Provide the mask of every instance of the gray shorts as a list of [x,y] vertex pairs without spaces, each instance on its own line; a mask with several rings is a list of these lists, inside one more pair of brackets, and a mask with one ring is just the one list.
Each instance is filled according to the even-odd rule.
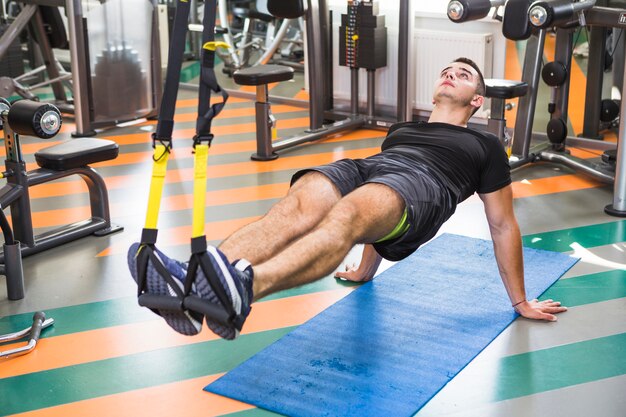
[[373,244],[378,253],[386,259],[393,261],[401,260],[408,256],[424,243],[433,238],[443,223],[454,213],[456,206],[446,189],[436,181],[419,160],[419,156],[414,153],[403,151],[403,147],[397,147],[364,159],[344,159],[325,165],[299,171],[292,177],[292,184],[305,174],[312,171],[320,172],[331,180],[344,196],[362,185],[369,183],[385,184],[397,192],[405,201],[409,224],[408,230],[399,237]]

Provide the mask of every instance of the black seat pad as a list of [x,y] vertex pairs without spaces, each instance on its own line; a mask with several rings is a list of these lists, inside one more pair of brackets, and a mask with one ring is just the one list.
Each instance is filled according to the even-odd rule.
[[523,96],[527,93],[528,86],[526,82],[501,79],[485,79],[486,89],[486,97],[491,98],[509,99]]
[[56,145],[45,148],[35,153],[35,158],[37,163],[40,167],[55,170],[67,170],[85,166],[94,163],[114,159],[118,156],[119,150],[118,144],[110,140],[90,138],[82,138],[78,139],[73,139]]
[[239,70],[234,73],[233,76],[235,82],[240,85],[257,86],[277,82],[285,81],[293,79],[294,74],[294,70],[290,67],[279,65],[260,65]]

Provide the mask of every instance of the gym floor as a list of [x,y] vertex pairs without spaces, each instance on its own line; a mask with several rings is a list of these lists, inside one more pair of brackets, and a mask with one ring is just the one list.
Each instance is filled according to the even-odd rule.
[[[312,285],[277,294],[256,304],[240,338],[233,343],[219,340],[205,329],[198,337],[183,337],[173,332],[161,319],[136,305],[136,288],[126,266],[126,249],[139,238],[144,219],[151,165],[151,135],[155,121],[104,131],[100,136],[118,141],[121,155],[115,160],[95,165],[109,187],[113,221],[126,229],[121,233],[103,237],[89,237],[24,259],[26,298],[8,302],[3,277],[0,283],[0,335],[28,326],[34,311],[42,310],[57,322],[45,331],[34,353],[0,363],[0,415],[45,416],[268,416],[272,413],[201,391],[204,386],[349,293],[355,287],[328,277]],[[553,242],[544,249],[574,253],[583,259],[563,277],[553,294],[571,308],[555,324],[516,320],[427,404],[417,416],[584,416],[623,417],[626,409],[626,222],[603,213],[604,206],[612,202],[612,189],[555,164],[543,163],[521,168],[513,173],[516,213],[525,239]],[[216,139],[210,155],[206,232],[214,244],[241,226],[263,215],[287,190],[290,175],[298,169],[346,157],[365,157],[378,151],[384,132],[362,130],[283,152],[277,161],[260,163],[248,160],[254,149],[254,104],[247,100],[231,99],[223,114],[214,122]],[[160,222],[160,245],[172,258],[187,258],[191,219],[191,146],[196,108],[195,94],[181,90],[177,107],[174,155],[170,164]],[[32,189],[33,221],[39,231],[88,217],[86,187],[73,178]],[[460,205],[455,215],[440,231],[489,239],[481,201],[475,196]],[[295,107],[274,105],[281,137],[299,132],[308,124],[307,111]],[[587,63],[579,60],[573,68],[572,131],[581,131],[584,73]],[[508,49],[507,78],[519,79],[522,49],[511,43]],[[23,149],[30,167],[35,167],[33,152],[52,143],[24,137]],[[275,87],[274,94],[303,97],[298,82]],[[539,102],[536,130],[545,127],[545,101]],[[73,128],[70,118],[54,141],[68,139]],[[598,158],[597,151],[573,150],[579,157]],[[352,253],[349,261],[356,261],[359,253]],[[1,345],[0,351],[16,345]],[[545,52],[550,55],[553,39]],[[468,302],[490,302],[479,298]]]

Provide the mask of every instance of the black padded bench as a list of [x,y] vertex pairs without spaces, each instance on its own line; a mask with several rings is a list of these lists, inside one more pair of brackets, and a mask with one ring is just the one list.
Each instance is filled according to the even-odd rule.
[[526,82],[501,79],[485,79],[486,91],[485,97],[491,99],[490,115],[488,123],[488,131],[499,137],[507,150],[509,146],[506,128],[505,110],[506,110],[505,100],[520,97],[527,94],[528,86]]
[[35,153],[35,158],[38,165],[43,168],[60,171],[68,170],[86,166],[90,164],[115,159],[119,153],[119,146],[114,142],[109,140],[90,138],[81,138],[79,139],[73,139],[56,145],[45,148]]
[[287,81],[293,79],[294,74],[294,70],[289,67],[278,65],[261,65],[238,70],[233,75],[234,80],[238,85],[256,86],[256,97],[255,108],[256,122],[257,152],[250,157],[254,160],[273,160],[279,156],[273,151],[272,142],[273,137],[272,130],[275,125],[275,119],[272,115],[269,100],[269,95],[268,84],[278,82]]

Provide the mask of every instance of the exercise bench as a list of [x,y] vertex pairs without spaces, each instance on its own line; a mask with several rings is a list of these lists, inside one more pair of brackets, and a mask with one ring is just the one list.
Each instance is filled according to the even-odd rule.
[[[109,140],[86,138],[74,139],[45,148],[34,154],[39,168],[27,172],[20,145],[19,136],[25,135],[48,139],[54,137],[60,129],[62,122],[60,112],[55,106],[27,100],[23,100],[10,104],[6,99],[0,99],[0,127],[4,132],[4,138],[6,155],[5,170],[0,176],[6,179],[6,183],[0,190],[0,227],[4,236],[3,251],[0,255],[0,274],[6,276],[7,293],[10,300],[17,300],[24,297],[24,288],[22,264],[21,258],[92,234],[101,236],[122,230],[121,226],[111,225],[107,187],[103,179],[89,164],[117,158],[119,147],[115,142]],[[54,229],[35,236],[32,223],[29,191],[30,187],[66,177],[76,174],[84,180],[88,188],[91,211],[90,218]],[[8,207],[11,211],[11,226],[2,210]]]
[[505,112],[507,108],[505,100],[525,96],[528,90],[528,83],[521,81],[517,81],[502,79],[485,79],[486,90],[485,97],[491,99],[490,114],[488,122],[487,130],[497,136],[507,151],[510,152],[511,143],[509,135],[506,128]]
[[281,149],[279,144],[273,144],[272,142],[276,135],[274,134],[276,121],[271,112],[269,97],[269,91],[268,84],[278,82],[292,80],[294,76],[294,70],[290,67],[285,66],[268,64],[243,69],[236,71],[233,75],[233,79],[238,85],[256,86],[256,96],[255,109],[257,152],[251,156],[251,159],[262,161],[273,160],[279,157],[274,151]]

